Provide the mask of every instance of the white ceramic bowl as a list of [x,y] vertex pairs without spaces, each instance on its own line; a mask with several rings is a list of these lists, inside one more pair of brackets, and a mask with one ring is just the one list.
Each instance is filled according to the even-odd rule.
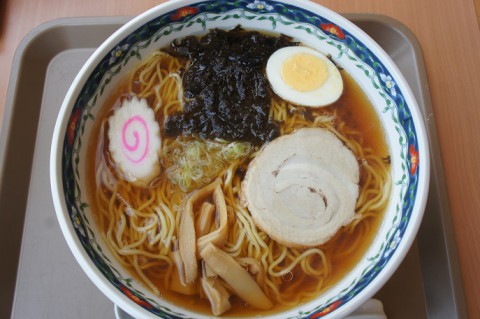
[[186,318],[199,316],[155,296],[136,281],[123,269],[107,249],[92,218],[87,199],[84,174],[86,147],[96,115],[103,102],[125,72],[138,62],[138,57],[145,57],[151,52],[168,44],[174,39],[201,33],[211,28],[231,28],[239,24],[244,27],[284,33],[332,55],[360,84],[374,105],[384,127],[390,149],[393,184],[389,206],[379,231],[364,257],[347,276],[316,299],[287,312],[271,316],[277,318],[340,318],[351,312],[373,295],[395,271],[413,242],[422,217],[427,197],[429,176],[429,154],[425,129],[418,106],[404,78],[388,56],[371,38],[347,20],[329,10],[308,1],[295,0],[269,1],[248,0],[204,1],[187,0],[167,2],[140,15],[121,28],[103,43],[88,60],[75,79],[66,96],[56,123],[51,150],[51,185],[56,212],[61,228],[70,248],[80,265],[97,287],[116,304],[136,318]]

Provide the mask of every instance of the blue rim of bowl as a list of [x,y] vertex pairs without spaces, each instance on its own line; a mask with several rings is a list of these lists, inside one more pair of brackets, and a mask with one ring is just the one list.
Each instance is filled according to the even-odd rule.
[[394,78],[384,64],[369,50],[365,44],[339,25],[309,10],[285,3],[273,1],[246,0],[208,1],[193,3],[165,13],[147,22],[124,38],[101,59],[83,86],[70,114],[63,142],[61,163],[62,167],[61,179],[66,207],[77,237],[91,260],[108,281],[120,292],[145,310],[163,318],[186,318],[181,314],[157,302],[134,287],[131,279],[122,277],[102,250],[96,239],[85,213],[88,204],[83,201],[79,182],[79,153],[86,122],[95,119],[91,112],[96,105],[97,98],[101,96],[113,77],[117,75],[131,58],[141,59],[139,51],[162,37],[199,23],[205,31],[208,21],[233,19],[264,20],[270,21],[274,30],[277,24],[296,25],[299,31],[314,34],[329,45],[336,46],[340,56],[346,54],[348,59],[358,61],[358,66],[386,102],[383,112],[391,112],[402,150],[401,154],[403,175],[401,179],[393,182],[401,186],[400,201],[396,204],[397,215],[392,226],[376,256],[371,257],[369,266],[363,270],[362,275],[339,294],[307,312],[300,311],[293,318],[319,318],[335,312],[371,283],[383,269],[397,249],[409,225],[417,193],[421,169],[429,170],[427,156],[423,156],[420,162],[416,128],[403,91],[395,82]]

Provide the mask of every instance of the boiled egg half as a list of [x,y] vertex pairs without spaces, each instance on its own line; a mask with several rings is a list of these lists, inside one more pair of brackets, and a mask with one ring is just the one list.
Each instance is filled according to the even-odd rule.
[[339,98],[343,91],[343,80],[337,67],[323,54],[311,48],[299,46],[293,47],[285,47],[278,50],[273,53],[268,60],[266,68],[266,73],[271,86],[274,92],[283,99],[295,104],[310,107],[317,107],[326,106],[333,103]]

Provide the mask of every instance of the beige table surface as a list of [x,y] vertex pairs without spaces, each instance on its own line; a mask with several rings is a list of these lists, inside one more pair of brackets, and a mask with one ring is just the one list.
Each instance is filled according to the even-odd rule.
[[[403,23],[415,33],[423,50],[439,138],[454,226],[456,241],[461,267],[467,305],[470,318],[480,318],[480,34],[478,16],[475,5],[480,6],[480,0],[315,0],[321,4],[340,13],[377,13],[393,17]],[[0,121],[2,116],[5,103],[10,71],[15,50],[23,37],[39,24],[59,17],[136,15],[163,1],[140,0],[0,0]]]

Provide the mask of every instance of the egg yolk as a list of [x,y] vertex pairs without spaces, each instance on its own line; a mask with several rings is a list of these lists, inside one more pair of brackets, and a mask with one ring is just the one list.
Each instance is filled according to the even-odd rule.
[[298,53],[293,55],[283,63],[281,73],[283,80],[288,86],[298,91],[305,92],[314,90],[320,87],[325,83],[329,76],[328,68],[324,61],[313,55],[304,53]]

